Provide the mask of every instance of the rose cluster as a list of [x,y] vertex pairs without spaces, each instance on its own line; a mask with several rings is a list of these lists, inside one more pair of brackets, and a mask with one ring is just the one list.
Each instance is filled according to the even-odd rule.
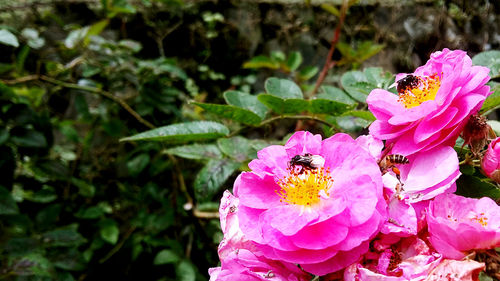
[[[480,109],[486,97],[490,94],[488,68],[474,65],[465,52],[445,50],[431,54],[430,60],[411,74],[400,74],[396,76],[397,95],[382,89],[374,89],[367,98],[369,108],[376,118],[370,127],[370,134],[353,139],[348,134],[337,134],[326,139],[305,131],[294,133],[284,146],[276,145],[267,147],[258,152],[258,158],[248,163],[251,171],[241,173],[234,183],[233,194],[225,192],[220,204],[220,220],[224,236],[218,250],[221,266],[209,270],[211,280],[311,280],[313,275],[326,276],[324,280],[477,280],[479,272],[485,269],[485,264],[471,259],[472,254],[500,247],[500,207],[490,198],[472,199],[453,194],[456,190],[456,181],[460,175],[458,156],[453,147],[469,121]],[[490,143],[481,163],[484,173],[495,180],[500,179],[500,144],[495,140]]]

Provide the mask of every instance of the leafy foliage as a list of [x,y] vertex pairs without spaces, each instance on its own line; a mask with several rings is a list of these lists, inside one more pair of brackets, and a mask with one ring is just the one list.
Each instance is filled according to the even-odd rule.
[[[209,7],[188,4],[175,0],[146,0],[140,1],[104,0],[92,4],[35,4],[36,13],[25,12],[14,19],[0,13],[7,24],[0,26],[0,46],[2,50],[0,68],[0,169],[0,279],[15,280],[94,280],[107,279],[136,280],[150,274],[151,280],[206,280],[206,269],[217,264],[216,246],[222,237],[216,216],[218,198],[224,189],[229,189],[238,172],[248,169],[248,162],[257,157],[257,151],[269,145],[281,143],[292,130],[307,129],[327,136],[337,132],[357,134],[374,120],[364,101],[373,88],[393,89],[394,75],[376,67],[361,68],[362,63],[379,52],[384,46],[370,41],[338,45],[339,58],[337,66],[349,68],[337,72],[315,94],[311,90],[321,65],[312,65],[307,56],[299,51],[273,51],[253,57],[234,58],[217,44],[235,31],[223,15]],[[484,195],[498,198],[498,187],[483,178],[475,165],[462,164],[465,176],[458,183],[460,192],[469,196]],[[483,52],[474,57],[474,63],[491,67],[493,76],[498,77],[498,52]],[[191,32],[198,49],[174,49],[169,44]],[[492,83],[493,94],[484,103],[483,112],[492,112],[500,106],[499,87]],[[225,56],[226,61],[236,65],[225,70],[219,58]],[[323,8],[335,13],[336,7],[324,4]],[[480,185],[480,190],[466,189],[472,185]],[[464,157],[470,151],[462,150]]]

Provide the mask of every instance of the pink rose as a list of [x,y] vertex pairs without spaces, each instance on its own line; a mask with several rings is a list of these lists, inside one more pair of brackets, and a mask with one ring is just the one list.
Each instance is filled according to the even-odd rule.
[[289,263],[271,260],[264,257],[253,242],[247,239],[241,231],[238,220],[238,214],[239,200],[228,191],[225,191],[219,208],[221,227],[224,237],[219,246],[218,252],[221,263],[221,267],[213,268],[209,268],[210,281],[254,280],[256,281],[263,280],[310,281],[311,275],[299,269],[296,265]]
[[424,281],[439,281],[443,280],[460,281],[474,281],[479,280],[479,273],[485,269],[485,264],[472,260],[464,260],[462,261],[445,259],[434,269]]
[[500,145],[496,145],[500,142],[500,137],[494,140],[490,143],[482,161],[481,165],[483,170],[487,176],[500,183]]
[[[258,152],[258,158],[248,164],[252,171],[240,174],[234,185],[234,195],[239,198],[239,209],[238,216],[240,227],[246,238],[253,241],[267,258],[298,264],[305,270],[318,275],[322,275],[340,270],[355,261],[368,250],[369,241],[377,234],[386,218],[386,205],[382,193],[382,180],[380,170],[375,159],[347,134],[338,134],[323,141],[320,135],[313,135],[308,132],[297,132],[290,138],[285,146],[270,146]],[[299,160],[301,164],[293,165],[292,159]]]
[[374,89],[367,98],[368,107],[377,119],[370,127],[370,133],[377,138],[387,141],[386,145],[394,145],[391,152],[408,156],[420,151],[426,151],[441,144],[449,146],[453,145],[460,134],[470,115],[475,114],[481,107],[485,99],[490,93],[490,87],[485,85],[489,79],[488,73],[490,69],[480,66],[473,66],[470,57],[463,51],[445,49],[432,54],[430,59],[425,65],[418,68],[411,75],[400,74],[396,77],[399,95],[395,95],[383,89]]
[[444,194],[437,197],[430,203],[427,214],[427,222],[430,235],[430,240],[434,248],[446,258],[457,259],[461,259],[474,250],[485,249],[491,249],[500,246],[500,207],[492,200],[486,197],[479,199],[468,198],[452,194]]

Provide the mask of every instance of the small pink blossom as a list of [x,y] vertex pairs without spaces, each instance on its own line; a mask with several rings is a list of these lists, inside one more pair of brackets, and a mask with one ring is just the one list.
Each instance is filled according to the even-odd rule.
[[440,281],[444,280],[455,281],[475,281],[479,280],[479,273],[485,269],[485,264],[471,260],[461,260],[463,261],[445,259],[429,274],[425,281]]
[[[401,89],[399,96],[382,89],[374,89],[367,98],[368,107],[377,119],[370,127],[370,134],[382,140],[387,140],[386,145],[393,145],[392,152],[407,156],[420,151],[427,151],[441,144],[451,146],[455,143],[469,117],[480,109],[485,99],[490,93],[490,87],[485,85],[489,79],[488,73],[490,69],[480,66],[473,66],[470,57],[463,51],[446,49],[433,53],[426,64],[416,69],[413,75],[415,83]],[[400,82],[407,78],[407,74],[398,74],[395,80]]]
[[[267,258],[298,264],[305,270],[318,275],[322,275],[340,270],[355,261],[368,250],[368,241],[377,234],[386,218],[386,204],[382,196],[382,180],[380,170],[375,159],[347,134],[338,134],[323,141],[320,135],[314,135],[308,132],[297,132],[288,141],[285,146],[270,146],[258,152],[258,158],[248,164],[252,171],[240,174],[234,185],[235,196],[239,198],[239,209],[238,216],[241,230],[248,239],[253,241]],[[313,169],[290,165],[290,160],[297,155],[319,155],[325,160],[324,166]]]
[[456,189],[455,181],[460,175],[458,160],[457,155],[453,148],[445,146],[440,146],[431,150],[408,156],[409,164],[397,165],[400,172],[400,179],[398,180],[395,174],[391,171],[383,175],[384,195],[388,203],[388,220],[380,231],[385,234],[394,234],[404,237],[415,235],[425,226],[425,219],[423,211],[427,206],[429,200],[442,193],[453,193]]
[[469,253],[475,250],[484,249],[491,249],[500,246],[500,207],[492,200],[486,197],[479,199],[468,198],[452,194],[444,194],[437,197],[430,203],[427,214],[427,220],[430,236],[430,240],[434,248],[442,254],[445,258],[460,259],[464,257]]
[[353,264],[346,269],[344,273],[344,281],[413,281],[422,280],[426,278],[433,268],[437,266],[441,260],[441,255],[435,252],[421,239],[415,236],[406,238],[395,244],[384,249],[376,250],[365,255],[361,262]]
[[485,154],[481,164],[483,170],[487,176],[500,183],[500,146],[499,141],[500,143],[500,136],[491,142],[488,146],[488,148]]

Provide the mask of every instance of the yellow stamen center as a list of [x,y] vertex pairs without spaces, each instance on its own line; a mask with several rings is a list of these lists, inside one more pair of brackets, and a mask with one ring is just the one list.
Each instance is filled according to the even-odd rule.
[[485,227],[488,225],[488,217],[486,217],[484,213],[479,213],[481,214],[476,214],[471,218],[469,219],[473,222],[476,222]]
[[407,108],[412,108],[420,105],[424,102],[430,100],[434,100],[439,89],[441,82],[440,77],[436,74],[426,77],[418,77],[419,81],[419,85],[414,88],[409,87],[405,89],[399,95],[398,101],[403,104]]
[[320,202],[321,198],[327,198],[331,195],[329,193],[332,186],[333,182],[329,169],[325,169],[322,167],[315,169],[309,169],[305,168],[298,171],[294,168],[292,168],[287,176],[283,179],[278,181],[278,185],[282,188],[275,192],[281,197],[280,201],[289,204],[299,205],[309,207],[314,205]]

